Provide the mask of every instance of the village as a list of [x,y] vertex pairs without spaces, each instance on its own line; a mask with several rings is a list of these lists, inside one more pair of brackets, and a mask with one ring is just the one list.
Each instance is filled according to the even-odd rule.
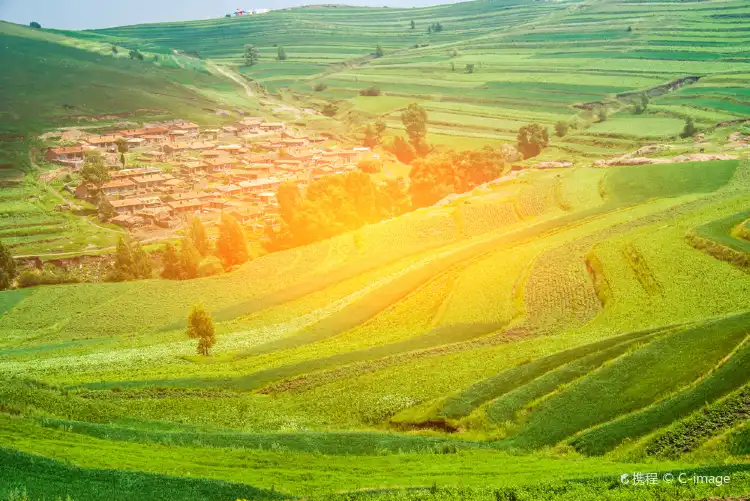
[[[370,151],[367,147],[341,148],[332,138],[323,136],[312,137],[293,130],[285,122],[270,122],[260,118],[244,118],[239,122],[215,128],[201,128],[197,124],[183,120],[142,124],[142,128],[108,131],[106,135],[83,135],[71,146],[48,149],[45,156],[46,160],[63,166],[72,173],[81,172],[87,153],[94,151],[100,152],[110,170],[111,179],[100,188],[116,213],[109,222],[140,233],[145,239],[151,234],[180,228],[187,219],[197,216],[209,224],[215,223],[223,212],[230,214],[251,232],[262,232],[267,225],[278,227],[279,221],[276,191],[281,182],[296,183],[303,194],[309,183],[325,176],[345,173],[356,169],[358,161]],[[65,189],[80,200],[89,199],[95,187],[82,182],[65,184]],[[129,166],[121,163],[122,144],[126,145]]]

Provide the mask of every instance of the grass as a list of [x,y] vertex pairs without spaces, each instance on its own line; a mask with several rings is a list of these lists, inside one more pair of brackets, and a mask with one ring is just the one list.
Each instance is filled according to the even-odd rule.
[[257,489],[247,485],[211,480],[152,474],[112,469],[88,469],[36,455],[24,453],[2,447],[0,451],[0,460],[4,465],[0,474],[0,495],[5,499],[13,499],[12,492],[22,492],[34,499],[68,498],[77,501],[96,501],[104,499],[139,500],[146,498],[157,501],[165,501],[177,499],[193,501],[215,499],[246,499],[250,500],[283,499],[288,497],[267,490]]
[[604,186],[605,198],[622,203],[638,203],[657,198],[673,197],[688,193],[712,192],[727,183],[731,178],[738,166],[738,160],[709,162],[691,162],[671,164],[655,164],[613,169],[605,179]]

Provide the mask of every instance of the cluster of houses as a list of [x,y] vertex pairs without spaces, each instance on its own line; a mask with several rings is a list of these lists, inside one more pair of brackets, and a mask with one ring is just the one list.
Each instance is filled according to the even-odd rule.
[[[144,125],[141,129],[115,131],[109,134],[85,137],[74,146],[49,149],[46,160],[69,166],[74,170],[82,168],[87,152],[100,151],[110,167],[111,180],[100,188],[117,214],[111,222],[127,227],[174,227],[189,217],[228,212],[242,223],[259,230],[266,224],[278,224],[276,190],[282,182],[292,181],[304,191],[309,183],[324,176],[344,173],[356,169],[356,164],[369,148],[341,148],[327,137],[313,137],[293,132],[282,122],[269,122],[259,118],[246,118],[237,123],[220,127],[202,129],[194,123],[178,120]],[[83,183],[75,187],[67,187],[77,198],[86,199],[98,188]],[[123,143],[127,146],[128,156],[137,158],[138,167],[122,168],[120,162]]]

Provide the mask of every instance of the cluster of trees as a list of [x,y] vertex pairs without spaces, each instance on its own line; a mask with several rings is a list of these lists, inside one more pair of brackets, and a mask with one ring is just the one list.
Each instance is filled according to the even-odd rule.
[[434,33],[438,33],[443,31],[443,25],[439,22],[435,22],[437,23],[434,23],[429,26],[427,31],[429,34]]
[[113,269],[111,273],[106,277],[107,281],[112,281],[116,282],[140,279],[152,278],[152,261],[150,256],[141,246],[139,242],[131,242],[120,236],[116,250]]
[[414,207],[423,207],[431,205],[450,194],[457,193],[464,193],[481,184],[497,178],[503,173],[505,166],[505,157],[502,151],[488,146],[481,150],[469,151],[451,151],[418,159],[413,163],[410,175],[410,195]]
[[244,46],[244,58],[246,66],[253,66],[258,63],[260,56],[259,52],[254,44],[248,44]]
[[40,24],[40,23],[34,21],[32,22],[31,22],[29,26],[32,28],[37,29],[41,29],[42,27]]
[[211,244],[204,226],[198,217],[193,218],[185,234],[177,247],[170,243],[166,244],[162,252],[163,268],[161,274],[162,278],[174,280],[184,280],[217,274],[223,269],[228,270],[235,266],[243,263],[250,259],[244,234],[238,222],[231,215],[223,214],[219,226],[219,236],[214,249]]
[[354,171],[342,175],[328,176],[311,183],[303,196],[296,184],[289,182],[284,183],[278,188],[277,196],[282,223],[280,231],[276,232],[268,226],[264,238],[264,245],[267,250],[278,250],[306,244],[331,237],[372,223],[404,213],[410,209],[410,202],[406,190],[398,180],[389,180],[381,186],[376,186],[368,174],[360,171]]
[[427,123],[428,117],[425,109],[416,103],[411,103],[401,114],[401,118],[406,130],[408,140],[401,137],[396,137],[388,144],[384,145],[384,148],[395,155],[401,162],[409,164],[416,158],[423,157],[427,155],[431,150],[429,143],[427,141]]
[[386,129],[386,125],[382,120],[378,119],[374,124],[368,124],[365,128],[364,132],[363,145],[370,148],[373,148],[382,143],[383,135]]

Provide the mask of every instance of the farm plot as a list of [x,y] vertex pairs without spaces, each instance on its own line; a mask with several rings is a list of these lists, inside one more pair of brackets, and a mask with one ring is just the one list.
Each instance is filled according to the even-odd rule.
[[[727,359],[722,361],[711,373],[695,382],[695,384],[670,397],[642,410],[615,420],[585,432],[571,441],[576,449],[590,455],[599,455],[613,449],[625,440],[638,438],[680,419],[721,397],[743,386],[747,381],[744,368],[750,361],[750,346],[746,343]],[[654,455],[668,447],[668,440],[664,438],[655,438],[650,441],[652,445],[647,447]],[[744,324],[746,335],[750,333],[750,324],[746,319],[740,318],[734,321]],[[690,434],[686,433],[683,440],[688,439]]]
[[[597,371],[546,399],[530,413],[524,425],[515,436],[508,440],[509,445],[525,448],[531,448],[554,444],[577,432],[627,413],[644,407],[706,374],[741,342],[747,335],[750,316],[745,315],[718,320],[661,338]],[[713,340],[709,347],[705,342],[707,336]],[[670,374],[669,380],[665,381],[661,374]]]

